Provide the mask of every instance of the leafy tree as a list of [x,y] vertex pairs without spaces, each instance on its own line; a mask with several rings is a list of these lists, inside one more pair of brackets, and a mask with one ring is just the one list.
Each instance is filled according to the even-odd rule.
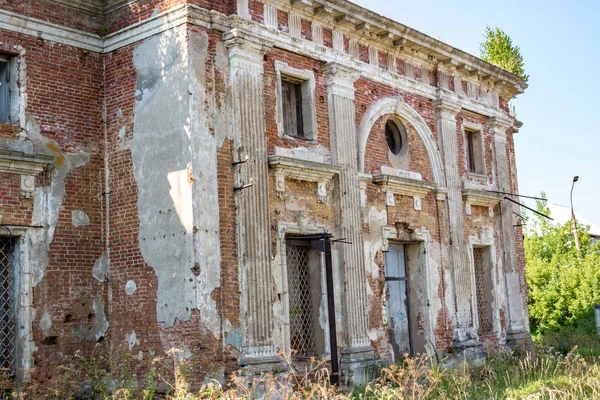
[[513,45],[512,40],[507,34],[498,28],[491,28],[487,26],[484,34],[485,40],[480,46],[481,58],[486,61],[516,75],[522,78],[526,83],[530,76],[525,74],[523,58],[518,47]]
[[[578,227],[581,250],[581,256],[576,251],[571,222],[555,225],[543,217],[535,215],[528,218],[524,244],[527,273],[530,318],[533,333],[540,333],[546,331],[574,327],[593,316],[593,305],[600,302],[600,243],[593,243],[588,233],[589,227]],[[549,210],[545,201],[537,201],[537,209],[548,216]],[[545,200],[545,192],[541,195]]]

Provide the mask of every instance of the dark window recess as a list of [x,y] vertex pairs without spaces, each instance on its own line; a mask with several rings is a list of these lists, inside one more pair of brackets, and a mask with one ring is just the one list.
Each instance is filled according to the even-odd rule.
[[10,80],[10,70],[8,60],[4,59],[0,57],[0,122],[5,124],[10,123],[10,96],[9,92]]
[[399,156],[403,155],[406,153],[405,149],[406,145],[405,141],[406,133],[404,126],[398,122],[387,120],[385,127],[385,131],[386,141],[389,149],[394,155]]
[[13,376],[16,371],[16,307],[15,268],[15,250],[16,240],[12,237],[0,237],[0,368],[7,370]]
[[474,147],[474,132],[470,131],[466,131],[467,149],[467,153],[468,171],[474,173],[476,172],[475,158]]
[[281,84],[282,88],[283,120],[285,134],[293,137],[304,138],[304,133],[302,109],[302,81],[282,80]]
[[470,173],[481,174],[485,174],[483,147],[482,141],[484,137],[480,131],[465,130],[465,139],[467,170]]

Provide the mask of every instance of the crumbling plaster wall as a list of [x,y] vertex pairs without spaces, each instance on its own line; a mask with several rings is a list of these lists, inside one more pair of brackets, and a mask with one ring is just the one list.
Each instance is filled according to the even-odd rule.
[[[114,351],[124,342],[139,354],[161,354],[173,347],[184,348],[190,356],[204,364],[223,359],[223,350],[235,353],[239,336],[234,301],[223,305],[222,283],[226,288],[229,299],[233,299],[231,288],[235,286],[235,278],[232,274],[231,240],[235,241],[235,229],[231,224],[235,218],[230,187],[225,184],[231,171],[230,125],[226,123],[231,113],[228,90],[228,67],[227,52],[218,34],[183,25],[107,55],[107,87],[126,87],[125,91],[116,89],[107,96],[107,108],[111,173],[111,234],[112,315],[115,320]],[[213,373],[198,365],[198,380],[207,373],[222,378],[224,372],[221,367]],[[132,175],[123,174],[122,163],[133,165]],[[123,59],[123,64],[111,62]],[[221,248],[227,250],[221,258]]]

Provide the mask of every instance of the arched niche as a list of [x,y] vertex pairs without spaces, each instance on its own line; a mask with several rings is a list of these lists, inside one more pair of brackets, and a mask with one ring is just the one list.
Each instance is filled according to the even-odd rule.
[[358,131],[358,159],[360,172],[364,172],[365,164],[365,155],[369,135],[373,126],[378,120],[382,116],[390,114],[402,117],[412,125],[421,139],[427,151],[431,167],[434,183],[440,187],[444,187],[444,175],[441,158],[433,135],[429,128],[417,111],[404,102],[401,97],[392,97],[378,100],[369,107],[362,118]]

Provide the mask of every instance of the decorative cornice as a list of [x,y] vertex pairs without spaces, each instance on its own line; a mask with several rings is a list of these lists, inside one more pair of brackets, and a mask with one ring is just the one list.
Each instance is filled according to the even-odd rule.
[[102,38],[98,35],[70,28],[65,27],[38,19],[26,17],[20,14],[0,9],[0,29],[5,29],[11,31],[28,35],[84,49],[95,52],[102,52],[104,48],[104,43]]
[[464,203],[466,204],[484,207],[494,207],[503,199],[502,195],[485,191],[478,190],[472,189],[463,189],[462,194]]
[[282,156],[271,156],[269,159],[269,164],[273,171],[276,178],[276,183],[275,188],[278,196],[283,196],[286,190],[285,183],[285,178],[301,181],[314,182],[318,184],[317,193],[318,202],[325,202],[327,195],[327,185],[332,178],[341,171],[341,167],[334,165]]
[[54,160],[53,156],[29,153],[21,151],[0,148],[0,173],[8,173],[20,175],[20,196],[26,198],[32,198],[35,188],[35,176],[44,171]]
[[[18,14],[0,10],[0,28],[34,36],[100,53],[107,53],[186,23],[226,32],[234,28],[242,28],[248,33],[274,43],[277,47],[325,62],[335,61],[344,66],[353,68],[361,74],[375,81],[392,85],[431,99],[437,98],[437,88],[409,77],[400,75],[395,71],[388,71],[377,66],[362,62],[345,53],[305,39],[293,37],[287,33],[271,29],[257,22],[246,20],[235,15],[229,16],[191,4],[182,4],[103,37],[79,30],[64,27]],[[376,47],[380,53],[386,53],[405,59],[416,56],[425,49],[432,54],[424,54],[423,65],[434,71],[438,63],[451,63],[458,71],[468,73],[460,79],[469,79],[476,75],[482,77],[481,85],[499,88],[503,85],[517,85],[522,82],[518,77],[429,37],[343,0],[335,0],[334,2],[310,1],[311,6],[307,8],[304,1],[302,7],[294,8],[305,18],[318,21],[324,26],[332,27],[350,37],[360,34],[359,41]],[[463,108],[488,116],[504,115],[495,105],[461,95],[457,101]],[[353,15],[358,21],[373,18],[380,22],[359,24],[362,30],[358,32],[354,25],[350,27],[335,22],[333,15]],[[136,2],[134,0],[117,0],[104,4],[105,13]],[[291,5],[284,6],[285,1],[272,0],[270,4],[276,4],[279,9],[291,9]],[[479,67],[461,61],[454,56],[464,57],[477,61]],[[441,45],[440,52],[433,51],[434,45]],[[409,54],[400,49],[411,45]],[[509,90],[511,97],[519,91]],[[344,7],[350,7],[351,11],[344,11]],[[441,55],[440,60],[433,53]],[[332,19],[329,24],[325,19]],[[422,45],[429,42],[429,47]],[[381,22],[388,24],[382,27]],[[512,82],[509,77],[517,80]],[[411,40],[410,34],[415,34]]]
[[430,182],[415,179],[399,177],[397,176],[383,174],[373,175],[373,183],[374,183],[382,187],[384,191],[393,191],[395,194],[411,196],[418,196],[422,197],[425,196],[436,189],[436,185]]
[[0,172],[29,175],[35,176],[43,171],[53,162],[54,158],[53,156],[43,155],[36,155],[24,153],[24,152],[0,149]]
[[437,91],[437,97],[433,103],[435,114],[440,117],[454,118],[459,111],[460,113],[461,107],[458,101],[457,96],[452,93],[440,88]]
[[377,184],[380,188],[380,190],[386,193],[386,205],[391,206],[395,206],[394,194],[412,196],[413,198],[415,210],[421,210],[421,198],[432,192],[437,188],[436,184],[430,182],[414,179],[390,175],[385,174],[373,175],[373,183]]
[[497,116],[488,118],[488,127],[491,135],[497,140],[506,140],[506,131],[514,125],[514,119],[506,116]]

